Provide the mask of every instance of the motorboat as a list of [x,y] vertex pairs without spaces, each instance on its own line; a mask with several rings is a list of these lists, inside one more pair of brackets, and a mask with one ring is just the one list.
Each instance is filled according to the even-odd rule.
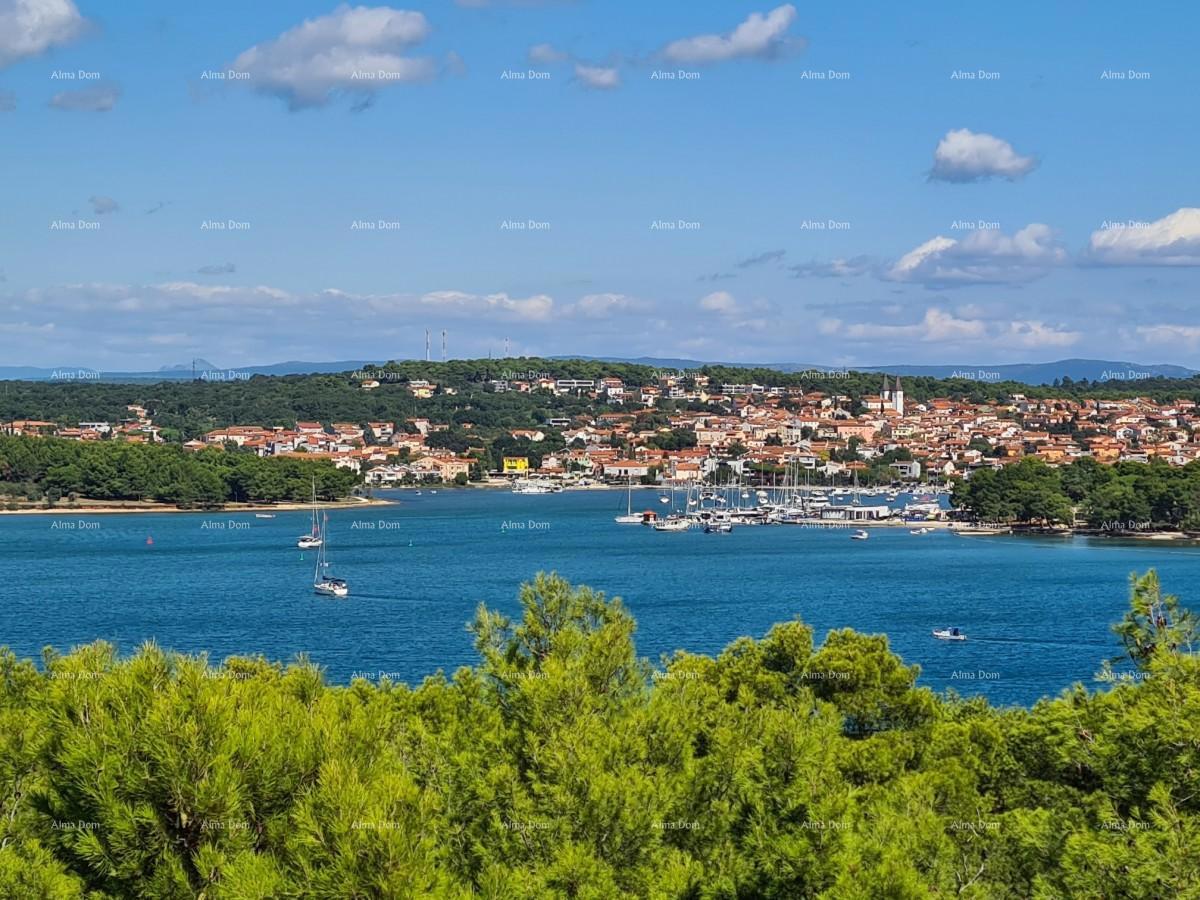
[[705,526],[704,531],[706,534],[729,533],[733,532],[733,523],[729,522],[711,522]]
[[909,533],[912,535],[923,535],[929,533],[932,529],[924,527],[914,529],[910,529]]
[[656,522],[653,526],[654,530],[664,532],[682,532],[690,529],[692,523],[687,518],[679,517],[670,518]]
[[519,494],[546,494],[554,492],[552,485],[547,482],[531,479],[523,479],[514,482],[512,488],[512,493]]
[[869,533],[866,531],[861,529],[857,529],[850,537],[855,540],[867,540],[869,537]]
[[254,518],[261,519],[273,519],[276,517],[275,514],[269,513],[256,513]]
[[934,629],[932,632],[933,637],[940,640],[955,641],[965,641],[966,637],[957,626],[940,629]]

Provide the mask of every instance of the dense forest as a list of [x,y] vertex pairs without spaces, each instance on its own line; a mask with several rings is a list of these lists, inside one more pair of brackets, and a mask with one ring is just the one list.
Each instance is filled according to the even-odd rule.
[[250,453],[212,448],[193,453],[171,445],[134,443],[116,440],[84,442],[64,439],[0,436],[0,492],[12,506],[23,500],[39,501],[49,505],[81,499],[153,501],[174,504],[182,508],[218,507],[227,502],[304,501],[312,497],[314,478],[319,499],[331,500],[348,496],[360,478],[353,472],[335,467],[327,460],[308,460],[293,458],[262,458]]
[[979,521],[1042,524],[1072,524],[1078,517],[1095,529],[1116,532],[1171,529],[1200,530],[1200,462],[1174,468],[1163,462],[1144,463],[1125,461],[1106,466],[1087,456],[1062,467],[1052,467],[1036,457],[1028,457],[998,469],[983,468],[972,472],[969,478],[955,483],[952,502]]
[[[620,377],[629,385],[653,384],[661,372],[646,366],[591,361],[521,358],[515,359],[391,363],[387,366],[331,375],[263,376],[231,381],[165,381],[157,383],[57,382],[0,381],[0,421],[27,418],[46,419],[64,424],[101,420],[116,422],[126,417],[127,404],[145,405],[168,441],[188,440],[215,428],[235,424],[292,426],[298,420],[367,422],[394,421],[420,416],[447,423],[499,428],[537,427],[550,418],[580,416],[622,409],[576,396],[490,392],[487,382],[537,377],[580,378]],[[1146,396],[1165,401],[1178,398],[1200,399],[1200,379],[1160,379],[1103,383],[1073,382],[1057,387],[1037,387],[1014,382],[992,383],[964,379],[904,378],[905,393],[913,401],[943,396],[981,403],[1000,401],[1016,392],[1032,397],[1112,398]],[[875,373],[782,373],[769,370],[709,367],[700,370],[716,383],[753,383],[799,387],[858,398],[879,391],[883,376]],[[407,388],[409,380],[428,379],[440,387],[429,399],[416,399]],[[363,380],[379,379],[381,387],[364,392]],[[665,400],[661,411],[675,409],[677,404]]]
[[984,699],[932,694],[881,637],[833,630],[817,648],[812,630],[798,620],[775,626],[763,639],[740,638],[715,658],[678,652],[656,669],[635,654],[634,621],[619,601],[544,574],[521,589],[518,620],[481,608],[472,626],[480,663],[415,686],[360,680],[347,687],[327,685],[318,667],[303,659],[285,666],[254,658],[230,658],[218,667],[148,645],[124,660],[104,642],[44,657],[42,668],[0,652],[0,896],[18,898],[467,898],[1017,898],[1106,897],[1151,900],[1200,897],[1200,662],[1191,652],[1197,623],[1150,573],[1133,579],[1130,611],[1114,630],[1129,652],[1117,671],[1097,660],[1103,690],[1071,689],[1030,709],[993,709]]

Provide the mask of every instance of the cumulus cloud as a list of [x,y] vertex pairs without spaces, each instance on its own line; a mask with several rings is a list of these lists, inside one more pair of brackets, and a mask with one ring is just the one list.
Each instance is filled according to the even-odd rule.
[[766,251],[741,260],[735,263],[735,267],[741,269],[749,268],[781,260],[786,255],[786,251],[781,249],[779,250]]
[[103,215],[110,214],[116,211],[120,208],[118,202],[111,197],[94,195],[88,198],[94,215]]
[[929,180],[959,183],[973,182],[998,177],[1013,181],[1024,177],[1039,164],[1033,157],[1019,155],[1008,142],[989,134],[973,132],[966,128],[950,131],[942,138],[935,150],[933,167],[929,174]]
[[1006,329],[998,338],[998,342],[1005,345],[1029,349],[1046,348],[1064,348],[1078,343],[1082,336],[1081,332],[1061,328],[1036,320],[1010,321]]
[[230,68],[247,73],[255,90],[284,98],[293,110],[324,105],[340,92],[369,97],[384,86],[429,80],[437,74],[437,65],[431,58],[406,56],[403,52],[427,39],[431,29],[423,13],[382,7],[353,7],[341,5],[330,14],[310,19],[271,40],[252,46],[237,57]]
[[[548,319],[554,309],[554,301],[549,295],[540,294],[525,298],[514,298],[503,292],[484,295],[455,291],[437,291],[424,294],[419,299],[419,303],[424,306],[474,314],[506,313],[517,319],[536,321]],[[404,298],[396,297],[398,301]]]
[[986,335],[986,324],[979,320],[959,318],[948,312],[935,308],[928,308],[920,321],[908,324],[886,324],[874,322],[856,323],[845,323],[837,319],[824,319],[819,326],[819,331],[828,336],[838,335],[857,341],[896,340],[913,340],[925,342],[942,342],[980,339]]
[[1155,324],[1136,327],[1136,332],[1139,337],[1148,344],[1165,344],[1175,346],[1185,344],[1194,347],[1200,343],[1200,326],[1175,324]]
[[83,32],[86,22],[71,0],[0,0],[0,69],[20,60],[39,55],[51,48],[70,42]]
[[620,84],[620,73],[616,67],[596,66],[579,63],[575,63],[574,70],[576,78],[587,88],[601,90],[609,90],[617,88]]
[[886,273],[886,278],[891,281],[921,283],[934,286],[1017,283],[1035,280],[1066,260],[1066,252],[1055,239],[1053,232],[1046,224],[1032,223],[1009,237],[998,230],[974,231],[962,241],[941,236],[930,239],[896,261]]
[[870,256],[860,255],[850,258],[837,258],[823,262],[815,260],[805,264],[800,264],[788,267],[795,278],[809,277],[856,277],[872,271],[877,264]]
[[541,43],[530,47],[527,55],[530,62],[538,64],[550,64],[564,62],[569,59],[569,55],[564,51],[559,50],[549,43]]
[[114,108],[120,96],[120,87],[114,84],[97,84],[83,88],[63,91],[54,95],[49,102],[50,107],[65,111],[106,112]]
[[584,296],[573,306],[573,311],[588,318],[604,318],[618,312],[630,311],[636,307],[635,301],[626,295],[615,293],[597,293]]
[[796,8],[790,4],[784,4],[765,14],[754,12],[728,34],[705,34],[673,41],[662,50],[663,56],[672,62],[692,64],[708,64],[743,58],[770,59],[778,57],[788,51],[803,48],[803,39],[788,39],[787,31],[796,19]]
[[733,315],[740,312],[740,307],[733,295],[725,291],[717,291],[708,294],[699,301],[700,308],[711,312],[716,312],[723,315]]
[[1122,223],[1106,223],[1107,227],[1092,232],[1084,257],[1085,262],[1102,265],[1129,266],[1200,266],[1200,208],[1185,207],[1163,218],[1150,222],[1129,221]]

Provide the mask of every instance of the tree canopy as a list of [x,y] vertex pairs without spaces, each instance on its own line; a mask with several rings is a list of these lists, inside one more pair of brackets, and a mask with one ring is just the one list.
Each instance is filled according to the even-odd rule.
[[[620,601],[548,574],[522,587],[517,619],[480,607],[472,627],[480,663],[412,686],[360,679],[347,686],[326,685],[319,668],[303,657],[288,665],[235,657],[219,665],[146,645],[128,658],[103,642],[44,657],[41,667],[0,652],[0,897],[343,897],[716,898],[1117,897],[1150,899],[1199,896],[1200,665],[1178,640],[1141,641],[1134,676],[1092,693],[1079,685],[1030,709],[992,709],[985,700],[930,693],[881,638],[836,630],[818,647],[800,620],[777,625],[762,639],[741,638],[715,657],[679,652],[655,666],[636,656],[633,619]],[[1155,611],[1166,602],[1146,577],[1135,580],[1128,632],[1159,628]]]

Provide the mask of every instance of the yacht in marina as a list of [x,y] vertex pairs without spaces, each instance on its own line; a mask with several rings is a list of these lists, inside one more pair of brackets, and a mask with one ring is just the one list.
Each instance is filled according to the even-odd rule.
[[671,516],[666,519],[656,522],[653,526],[655,531],[666,532],[681,532],[689,530],[692,524],[690,520],[684,517]]
[[512,493],[521,494],[545,494],[557,492],[556,487],[548,481],[543,479],[521,479],[514,482],[512,488]]

